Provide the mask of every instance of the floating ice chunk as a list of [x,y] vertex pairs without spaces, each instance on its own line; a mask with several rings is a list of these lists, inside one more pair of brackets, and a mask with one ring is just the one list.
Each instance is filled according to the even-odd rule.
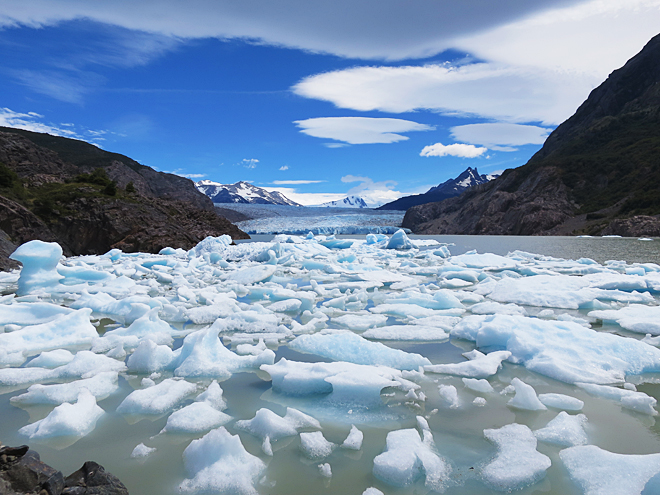
[[235,352],[240,355],[258,355],[267,349],[267,347],[263,339],[260,338],[257,345],[245,344],[238,344],[236,347]]
[[266,469],[266,465],[258,458],[248,453],[242,445],[238,436],[229,434],[224,427],[219,427],[197,440],[193,440],[183,453],[184,465],[191,478],[183,481],[179,486],[179,490],[185,493],[212,493],[244,495],[257,495],[256,485]]
[[468,353],[463,354],[470,361],[452,364],[444,364],[428,365],[424,367],[425,371],[469,377],[474,378],[486,378],[497,373],[500,367],[502,362],[511,356],[511,352],[507,351],[498,351],[492,352],[487,355],[475,350]]
[[416,305],[424,308],[436,310],[455,309],[455,308],[462,309],[465,307],[458,298],[454,295],[452,291],[445,289],[441,289],[432,294],[419,292],[418,290],[408,290],[401,294],[388,294],[382,298],[382,303],[395,305],[402,304]]
[[287,412],[284,417],[281,417],[269,409],[261,408],[256,413],[254,418],[250,420],[240,420],[235,423],[236,428],[247,432],[263,440],[264,452],[268,455],[272,455],[271,443],[285,437],[297,435],[300,429],[313,428],[320,429],[320,423],[312,417],[292,408],[287,408]]
[[643,493],[651,495],[651,491],[645,489],[648,482],[660,472],[660,454],[630,455],[609,452],[592,445],[570,447],[563,450],[558,454],[569,472],[570,477],[581,489],[585,495],[639,495]]
[[447,385],[441,384],[438,388],[440,396],[449,406],[451,409],[455,409],[460,406],[460,402],[457,391],[456,387],[452,385]]
[[652,335],[650,334],[646,334],[644,338],[640,341],[653,346],[657,347],[660,347],[660,336],[652,337]]
[[133,372],[142,373],[150,373],[170,369],[174,360],[175,356],[171,348],[166,345],[159,345],[148,338],[146,338],[140,342],[137,348],[128,359],[127,364],[129,370]]
[[363,432],[358,429],[355,425],[351,425],[351,429],[347,437],[341,445],[342,448],[353,450],[360,450],[362,446],[363,438]]
[[97,331],[90,322],[91,309],[82,309],[62,316],[55,320],[42,324],[29,326],[14,332],[0,334],[0,346],[7,354],[11,353],[22,352],[25,357],[60,348],[71,347],[91,346],[93,339],[98,338]]
[[481,469],[481,475],[488,486],[499,491],[513,491],[535,483],[541,480],[545,475],[546,470],[551,466],[551,460],[536,450],[537,440],[531,430],[526,426],[515,423],[497,429],[484,429],[484,437],[496,444],[498,451],[494,459]]
[[637,304],[632,304],[617,310],[598,310],[589,312],[587,316],[607,321],[614,321],[620,325],[624,329],[634,332],[655,335],[660,335],[660,306],[648,306]]
[[173,339],[171,335],[173,331],[172,327],[166,322],[160,319],[158,313],[160,308],[152,308],[145,314],[134,321],[131,325],[126,328],[120,328],[106,332],[104,336],[106,338],[118,336],[124,337],[129,336],[136,336],[139,338],[152,338],[152,340],[159,342],[172,342]]
[[210,430],[223,425],[230,421],[232,417],[218,410],[207,402],[194,402],[172,413],[168,418],[166,424],[161,433],[183,433],[192,434]]
[[376,314],[381,314],[398,317],[407,318],[423,318],[432,316],[438,314],[437,311],[412,304],[397,303],[395,304],[380,304],[377,306],[369,308],[370,311]]
[[385,495],[381,491],[373,487],[369,487],[361,494],[364,495]]
[[379,243],[388,240],[388,237],[384,234],[375,234],[371,233],[366,235],[366,241],[367,245],[371,245]]
[[121,372],[126,370],[125,364],[111,358],[88,351],[80,351],[75,356],[73,360],[67,364],[54,369],[32,368],[14,368],[0,369],[0,385],[12,387],[22,385],[27,385],[33,383],[79,378],[88,374],[93,375],[105,371],[112,371]]
[[119,390],[118,381],[118,373],[114,371],[101,372],[92,377],[63,384],[49,385],[36,384],[29,387],[26,393],[11,398],[10,401],[13,404],[27,405],[32,404],[61,404],[65,402],[75,402],[83,389],[88,391],[98,400],[102,400]]
[[584,382],[604,384],[622,382],[626,375],[637,375],[643,373],[660,371],[660,350],[634,339],[593,330],[572,322],[550,321],[519,316],[496,315],[492,316],[467,316],[451,332],[452,337],[475,341],[478,347],[506,349],[512,353],[509,361],[522,364],[528,369],[552,378],[569,383]]
[[435,452],[432,437],[429,430],[424,429],[424,442],[416,428],[389,431],[386,440],[386,450],[374,459],[373,475],[388,484],[399,487],[409,486],[421,477],[425,476],[425,486],[430,489],[439,492],[443,491],[451,471],[449,464]]
[[270,364],[274,362],[275,354],[272,350],[268,349],[255,356],[239,356],[225,347],[218,337],[219,328],[214,325],[208,329],[194,332],[185,337],[182,347],[177,352],[177,356],[175,360],[175,375],[185,377],[200,377],[205,376],[221,378],[231,376],[232,373],[243,369],[256,368],[263,364]]
[[421,355],[390,348],[380,343],[371,342],[353,333],[345,332],[341,333],[323,335],[317,334],[300,336],[289,343],[289,348],[302,352],[307,352],[339,361],[345,361],[357,364],[370,365],[382,365],[398,369],[416,369],[420,366],[430,364],[429,360]]
[[329,463],[326,463],[318,465],[319,471],[321,475],[322,476],[326,478],[331,478],[332,474],[331,467]]
[[196,397],[195,401],[200,402],[205,402],[220,411],[226,409],[226,403],[223,397],[223,391],[217,381],[213,380],[206,390],[200,394]]
[[57,266],[62,256],[62,248],[56,243],[45,242],[38,240],[33,240],[19,246],[9,257],[14,260],[21,262],[23,265],[18,283],[17,295],[22,295],[38,291],[44,291],[58,286],[60,280],[64,277],[57,272]]
[[366,331],[361,335],[365,338],[379,340],[424,341],[440,341],[448,339],[449,335],[443,328],[435,326],[416,325],[393,325],[377,328],[373,328]]
[[57,350],[43,352],[37,357],[31,360],[27,365],[29,367],[54,368],[70,363],[74,358],[74,354],[65,349],[55,349]]
[[139,443],[133,450],[130,456],[132,458],[144,458],[148,456],[157,450],[156,448],[151,448],[147,446],[143,443]]
[[545,406],[568,411],[581,411],[584,405],[584,402],[574,397],[556,393],[548,393],[544,394],[539,394],[538,398]]
[[485,398],[481,397],[477,397],[473,400],[473,404],[479,407],[483,407],[487,404],[487,400]]
[[156,385],[145,389],[135,390],[125,398],[117,408],[117,413],[128,415],[158,415],[163,414],[172,409],[188,396],[196,391],[197,386],[184,380],[170,379],[166,379]]
[[407,250],[414,248],[413,244],[407,236],[403,229],[398,229],[392,236],[389,240],[386,246],[386,249]]
[[55,437],[76,437],[81,438],[93,431],[99,418],[105,413],[96,403],[95,397],[86,389],[82,389],[79,393],[76,404],[64,403],[58,406],[45,418],[23,427],[19,430],[20,434],[27,436],[34,441],[42,440]]
[[345,328],[355,331],[363,331],[371,328],[384,326],[387,322],[388,317],[384,315],[376,315],[372,314],[358,315],[350,314],[348,315],[343,315],[332,319],[331,321]]
[[214,298],[214,304],[194,307],[186,310],[187,317],[195,324],[201,325],[204,324],[210,324],[214,322],[219,318],[225,318],[235,313],[240,311],[236,300],[228,296],[220,298]]
[[34,325],[46,323],[59,318],[64,315],[72,313],[72,309],[50,303],[38,302],[33,303],[28,302],[24,303],[0,304],[0,325],[14,324],[17,325]]
[[87,308],[91,309],[95,312],[110,315],[116,320],[127,324],[131,323],[148,312],[153,307],[161,307],[163,304],[150,297],[137,295],[128,297],[118,300],[103,291],[96,294],[90,294],[85,290],[83,290],[81,296],[69,306],[74,309]]
[[494,390],[490,383],[486,380],[482,379],[462,378],[463,384],[464,382],[465,387],[473,391],[481,393],[494,393]]
[[547,424],[544,428],[533,431],[536,438],[541,441],[558,445],[564,447],[570,447],[578,445],[584,445],[588,443],[588,439],[584,427],[587,422],[587,418],[584,414],[580,414],[573,416],[562,410],[556,417]]
[[474,305],[469,308],[473,314],[497,314],[522,315],[526,317],[527,313],[524,308],[512,303],[508,304],[503,304],[492,301],[486,301]]
[[641,392],[619,388],[615,387],[584,383],[577,383],[578,386],[584,389],[592,395],[616,401],[620,403],[622,407],[644,414],[655,416],[659,414],[654,408],[657,404],[657,400],[653,397]]
[[199,257],[206,253],[215,253],[217,252],[222,253],[233,243],[232,239],[229,235],[225,234],[217,237],[208,236],[197,244],[194,248],[191,249],[189,253],[194,256]]
[[495,270],[514,269],[518,267],[518,263],[512,259],[489,253],[480,254],[475,252],[470,252],[460,255],[451,257],[451,262],[454,263],[461,264],[469,268]]
[[289,361],[283,358],[274,365],[264,365],[260,368],[271,375],[273,391],[292,396],[303,396],[329,394],[323,399],[329,403],[344,404],[352,404],[363,407],[371,407],[383,405],[379,392],[386,387],[402,388],[401,372],[392,368],[360,365],[345,362],[323,363],[312,363]]
[[277,265],[259,265],[251,267],[243,268],[230,273],[226,276],[225,280],[237,282],[237,283],[247,285],[254,284],[259,282],[266,281],[273,276],[277,269]]
[[534,411],[545,410],[548,408],[538,399],[536,392],[532,386],[525,383],[517,377],[512,379],[511,383],[515,389],[515,396],[508,403],[509,406],[514,408]]
[[72,285],[88,283],[97,283],[106,282],[114,279],[116,277],[113,274],[103,271],[91,268],[87,265],[83,266],[67,266],[59,265],[57,268],[58,273],[64,277],[59,283],[66,285]]
[[302,300],[293,298],[275,302],[269,305],[268,309],[275,312],[298,312],[302,305]]
[[301,446],[300,447],[304,454],[311,459],[320,459],[329,456],[337,445],[328,441],[327,441],[320,430],[315,432],[300,433]]

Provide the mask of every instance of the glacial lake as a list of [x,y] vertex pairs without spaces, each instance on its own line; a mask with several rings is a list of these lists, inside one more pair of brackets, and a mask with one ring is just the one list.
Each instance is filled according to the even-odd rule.
[[[231,420],[224,426],[231,435],[238,435],[246,451],[264,461],[266,468],[255,488],[260,495],[359,495],[372,486],[387,495],[431,494],[423,473],[406,486],[395,486],[374,475],[374,459],[384,452],[388,432],[418,427],[417,416],[427,419],[434,441],[433,451],[452,468],[442,491],[449,495],[477,495],[503,493],[483,480],[482,471],[498,455],[495,445],[484,436],[484,431],[518,422],[533,431],[545,427],[561,410],[550,407],[539,412],[507,406],[514,394],[503,392],[515,377],[532,386],[538,394],[563,394],[583,401],[588,443],[608,452],[639,455],[660,453],[660,429],[655,416],[622,407],[620,402],[591,394],[573,384],[505,360],[499,372],[487,378],[495,392],[484,394],[466,388],[460,376],[427,372],[422,376],[410,377],[418,386],[413,400],[397,387],[381,390],[382,406],[364,408],[339,405],[328,408],[317,407],[323,397],[286,395],[273,390],[268,374],[257,370],[236,371],[220,382]],[[346,292],[341,284],[359,280],[357,264],[371,262],[404,278],[412,277],[418,282],[395,290],[389,282],[379,288],[380,294],[398,294],[425,285],[431,290],[472,291],[480,284],[445,284],[447,280],[432,270],[449,262],[432,253],[445,244],[453,257],[473,251],[506,256],[517,251],[543,256],[509,255],[511,261],[539,272],[580,278],[581,267],[595,267],[592,274],[605,273],[613,279],[610,285],[594,281],[595,290],[616,291],[629,281],[626,268],[632,273],[644,272],[635,264],[660,263],[660,240],[609,238],[474,236],[410,236],[411,241],[424,241],[413,251],[374,250],[366,245],[307,256],[329,268],[302,268],[301,259],[286,260],[286,252],[275,254],[283,260],[271,282],[294,291],[312,289],[311,279]],[[53,409],[52,405],[15,406],[9,399],[25,392],[27,386],[0,388],[0,441],[5,445],[28,444],[40,453],[42,459],[67,475],[80,467],[87,460],[95,460],[124,482],[132,495],[175,494],[183,480],[192,478],[182,459],[185,448],[205,434],[161,433],[170,413],[138,419],[119,414],[116,409],[131,392],[145,386],[142,379],[150,375],[130,372],[119,375],[119,391],[97,403],[105,412],[92,432],[68,446],[55,439],[34,442],[17,432],[21,427],[46,417]],[[283,417],[287,407],[296,408],[320,421],[324,438],[338,446],[325,458],[311,458],[303,452],[299,434],[273,442],[273,456],[262,452],[262,440],[234,427],[236,421],[254,418],[256,411],[264,407]],[[570,309],[500,300],[501,304],[514,304],[532,319],[557,323],[559,316],[603,333],[640,340],[645,334],[626,330],[617,323],[587,316],[602,305]],[[536,450],[550,459],[551,465],[539,480],[514,489],[519,494],[576,495],[583,493],[560,457],[563,447],[539,441]],[[380,341],[392,349],[419,354],[434,364],[466,362],[462,354],[475,349],[474,341],[452,338],[439,341]],[[176,272],[175,263],[185,264],[182,257],[174,258],[169,271],[150,266],[146,273],[132,275],[138,286],[148,284],[150,297],[177,298],[157,271]],[[245,254],[257,242],[261,251],[273,248],[273,235],[257,235],[221,252],[224,259],[242,266],[259,265]],[[338,294],[317,297],[314,308],[327,310],[326,329],[343,329],[333,319],[345,314],[368,314],[383,301],[373,299],[374,287],[365,289],[370,298],[363,308],[334,310],[325,304]],[[274,361],[329,362],[333,360],[287,347],[297,333],[291,335],[267,346],[276,353]],[[625,376],[637,391],[660,400],[660,372]],[[600,297],[610,309],[620,309],[636,302],[623,290]],[[365,434],[361,450],[340,448],[353,423]],[[147,255],[113,261],[115,274],[156,257]],[[209,265],[204,279],[219,289],[224,282],[220,267]],[[497,282],[509,276],[504,268],[467,268],[479,274],[486,273]],[[271,300],[237,294],[243,309],[258,303],[268,310]],[[451,405],[437,392],[442,385],[456,388],[459,402]],[[141,460],[130,456],[139,442],[157,450]],[[282,314],[281,323],[292,329],[302,319],[296,311]],[[388,315],[387,326],[407,324],[413,319],[396,313],[382,313]],[[660,494],[660,474],[647,483],[642,495]],[[186,377],[201,393],[214,377]],[[82,260],[91,268],[101,257],[82,257],[66,260],[71,266]],[[95,313],[91,314],[102,334],[109,316]],[[651,307],[659,305],[657,289],[641,303]],[[236,351],[231,332],[219,333],[225,345]],[[318,465],[329,462],[333,477],[320,476]],[[154,378],[157,382],[174,375],[172,370],[163,370]],[[651,267],[642,275],[652,282],[658,277]],[[2,294],[12,293],[16,285],[5,281]],[[337,238],[364,242],[364,234]],[[174,408],[180,408],[194,401],[194,393]],[[189,323],[170,322],[181,333]],[[466,318],[475,302],[466,298]],[[176,336],[172,348],[181,348],[183,339]],[[597,265],[566,260],[592,259]],[[342,256],[353,254],[356,259],[342,262]],[[483,396],[485,406],[473,401]],[[188,331],[205,327],[193,325]],[[196,292],[203,287],[192,284]],[[214,490],[197,493],[222,493]],[[625,261],[617,265],[609,260]]]

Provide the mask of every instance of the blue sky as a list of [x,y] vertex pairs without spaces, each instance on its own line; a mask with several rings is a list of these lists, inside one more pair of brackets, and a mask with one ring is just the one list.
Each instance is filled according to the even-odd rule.
[[279,0],[194,0],[90,1],[82,0],[4,0],[0,6],[0,124],[84,139],[110,151],[122,153],[159,170],[225,183],[245,180],[268,189],[277,189],[302,204],[315,204],[357,193],[372,204],[387,202],[402,195],[422,192],[471,166],[486,174],[525,164],[553,128],[571,115],[592,89],[643,47],[660,29],[660,0],[419,0],[412,2],[389,0]]

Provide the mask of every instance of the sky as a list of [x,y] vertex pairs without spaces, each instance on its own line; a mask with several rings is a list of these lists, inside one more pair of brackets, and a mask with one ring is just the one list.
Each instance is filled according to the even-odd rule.
[[85,140],[109,151],[121,153],[158,170],[228,184],[243,180],[281,193],[302,204],[317,204],[351,195],[361,196],[372,206],[406,195],[421,193],[471,167],[489,175],[522,165],[538,150],[549,133],[576,110],[588,94],[660,32],[660,0],[306,0],[103,0],[3,0],[0,4],[0,124]]

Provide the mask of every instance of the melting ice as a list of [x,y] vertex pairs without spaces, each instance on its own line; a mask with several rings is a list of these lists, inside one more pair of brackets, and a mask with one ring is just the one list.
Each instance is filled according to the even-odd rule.
[[[660,487],[660,447],[655,430],[660,365],[659,320],[660,265],[551,258],[517,251],[506,256],[472,252],[452,257],[451,247],[432,240],[412,240],[402,231],[349,240],[321,235],[279,235],[272,241],[234,245],[229,237],[208,238],[189,251],[167,248],[157,255],[113,250],[104,255],[64,258],[58,245],[31,240],[12,255],[24,268],[0,276],[0,390],[11,416],[1,435],[64,450],[84,438],[109,435],[104,429],[125,425],[130,443],[118,457],[137,473],[168,458],[170,469],[161,470],[171,493],[265,494],[270,493],[448,493],[464,495],[538,489],[546,493],[647,494]],[[624,447],[615,441],[618,434],[633,439]]]

